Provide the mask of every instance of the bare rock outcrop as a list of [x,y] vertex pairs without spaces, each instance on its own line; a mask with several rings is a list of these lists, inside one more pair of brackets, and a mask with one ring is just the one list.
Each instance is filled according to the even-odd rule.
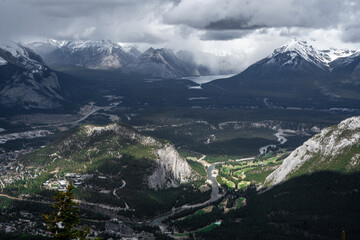
[[350,156],[348,164],[346,158],[340,157],[345,151],[349,153],[349,148],[356,147],[360,144],[360,117],[352,117],[342,121],[342,122],[338,125],[323,129],[319,134],[317,134],[308,140],[301,146],[295,150],[283,161],[282,165],[273,172],[266,178],[265,183],[272,185],[280,183],[288,178],[292,174],[294,173],[307,162],[309,166],[307,169],[307,173],[311,173],[315,170],[337,170],[334,165],[335,161],[343,161],[342,165],[346,164],[346,169],[349,170],[360,165],[358,161],[354,160],[358,154],[354,150],[354,156]]

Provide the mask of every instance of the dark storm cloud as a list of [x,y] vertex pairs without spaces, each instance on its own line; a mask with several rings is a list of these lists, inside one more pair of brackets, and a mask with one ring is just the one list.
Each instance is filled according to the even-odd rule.
[[164,35],[159,24],[159,18],[164,10],[173,1],[161,0],[150,1],[146,0],[50,0],[4,0],[0,2],[0,27],[1,37],[15,38],[20,38],[24,36],[35,36],[60,39],[109,39],[118,41],[145,42],[151,43],[164,41]]
[[[177,4],[164,15],[164,21],[170,24],[191,26],[196,29],[224,31],[230,30],[234,30],[270,28],[295,28],[318,29],[338,29],[342,31],[344,36],[344,40],[351,41],[360,41],[360,35],[355,33],[359,33],[358,29],[356,25],[360,25],[360,1],[356,0],[308,0],[304,1],[292,0],[259,0],[255,1],[243,0],[210,0],[206,1],[198,0],[182,0],[181,3]],[[230,38],[234,37],[229,33]],[[352,26],[356,20],[355,26]]]
[[125,12],[120,9],[126,9],[128,14],[134,11],[141,5],[145,5],[147,1],[141,0],[136,1],[126,0],[108,0],[104,1],[94,0],[63,0],[59,1],[49,0],[28,0],[24,3],[31,7],[37,8],[45,15],[56,17],[77,17],[84,17],[89,16],[96,15],[100,12],[106,11],[106,12],[114,10],[118,11],[123,14]]
[[250,22],[251,18],[244,19],[238,18],[237,19],[231,18],[225,18],[227,19],[222,19],[218,21],[214,21],[210,22],[206,27],[205,25],[205,29],[214,30],[234,30],[236,29],[241,30],[256,29],[261,28],[266,26],[264,24],[263,26],[257,25],[251,25]]
[[226,40],[246,37],[249,32],[266,29],[292,29],[289,35],[296,35],[297,29],[335,29],[339,31],[344,42],[360,42],[359,20],[360,16],[360,0],[308,0],[304,1],[294,0],[0,0],[0,38],[19,38],[29,36],[70,40],[75,39],[109,39],[114,41],[152,43],[161,43],[178,39],[179,41],[194,38],[205,40]]
[[195,28],[206,28],[212,25],[217,25],[217,30],[226,29],[237,29],[263,27],[323,27],[330,26],[338,22],[340,15],[346,4],[347,0],[308,0],[304,1],[286,0],[259,0],[255,1],[243,0],[210,0],[206,1],[196,0],[183,0],[181,3],[175,6],[165,14],[164,19],[171,24],[182,24],[191,26]]

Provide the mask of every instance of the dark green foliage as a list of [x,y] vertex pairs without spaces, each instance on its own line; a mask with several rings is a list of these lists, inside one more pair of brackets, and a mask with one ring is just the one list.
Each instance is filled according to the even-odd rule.
[[10,240],[8,239],[15,240],[49,240],[53,238],[50,238],[42,236],[32,235],[24,233],[20,234],[16,233],[6,233],[2,231],[0,231],[0,240]]
[[210,199],[211,195],[211,190],[209,190],[205,192],[201,192],[200,190],[196,189],[190,189],[193,191],[189,191],[185,192],[180,196],[178,198],[175,204],[174,205],[175,207],[179,207],[185,204],[194,204],[204,202]]
[[169,222],[169,225],[176,228],[179,232],[188,231],[193,231],[201,228],[211,224],[212,223],[221,219],[223,215],[223,211],[222,209],[218,207],[214,207],[212,211],[208,213],[198,214],[200,215],[194,215],[190,218],[187,218],[182,220],[178,220],[171,222]]
[[237,210],[231,212],[227,214],[221,227],[208,233],[199,233],[197,238],[206,239],[265,239],[269,240],[288,239],[335,239],[341,239],[341,233],[344,229],[348,235],[347,239],[360,239],[360,193],[355,189],[359,189],[360,176],[359,172],[351,174],[343,174],[331,172],[320,172],[310,175],[306,175],[294,178],[263,193],[259,194],[252,188],[248,189],[245,193],[247,200],[247,205]]
[[139,217],[151,218],[155,216],[171,210],[174,206],[178,207],[187,203],[190,204],[194,204],[206,201],[210,198],[211,190],[203,193],[201,191],[197,190],[190,186],[183,186],[178,188],[174,188],[164,189],[160,191],[156,191],[147,189],[140,190],[132,189],[121,189],[118,194],[124,198],[131,208],[135,208],[136,212],[122,211],[119,213],[122,215],[130,216],[134,214]]
[[191,167],[202,176],[206,176],[206,171],[204,167],[201,163],[191,160],[188,159],[186,160]]
[[74,202],[75,197],[73,196],[73,192],[74,187],[70,184],[67,188],[67,192],[62,192],[58,191],[57,195],[53,197],[56,201],[52,207],[55,210],[48,215],[43,215],[46,224],[50,232],[52,232],[54,239],[63,240],[68,240],[76,238],[79,239],[86,239],[86,236],[89,234],[90,230],[89,228],[77,229],[76,228],[80,223],[78,204]]
[[246,176],[244,180],[246,181],[250,181],[254,183],[263,183],[268,175],[274,171],[276,169],[273,167],[278,165],[273,165],[271,164],[270,166],[255,168],[257,169],[251,170],[246,172]]

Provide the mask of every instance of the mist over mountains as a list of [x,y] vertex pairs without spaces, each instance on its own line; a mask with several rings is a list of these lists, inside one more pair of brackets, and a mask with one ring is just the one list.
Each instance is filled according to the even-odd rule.
[[[107,40],[89,41],[63,41],[49,40],[42,42],[32,42],[27,45],[42,56],[46,63],[50,65],[73,65],[93,69],[100,69],[104,70],[119,69],[126,65],[133,64],[125,68],[125,72],[137,72],[143,75],[156,75],[156,77],[165,77],[166,74],[162,75],[160,68],[157,73],[149,73],[149,70],[144,69],[140,70],[138,64],[144,64],[140,61],[145,61],[146,56],[155,49],[158,55],[164,55],[159,58],[172,58],[168,61],[177,62],[177,66],[173,66],[176,68],[182,66],[166,77],[181,77],[198,75],[197,70],[203,75],[211,75],[235,73],[239,71],[239,67],[235,64],[240,60],[230,56],[217,56],[212,54],[199,51],[195,52],[186,51],[182,50],[175,53],[170,49],[166,48],[154,49],[151,47],[143,52],[131,45],[121,45]],[[140,58],[141,54],[145,54]]]

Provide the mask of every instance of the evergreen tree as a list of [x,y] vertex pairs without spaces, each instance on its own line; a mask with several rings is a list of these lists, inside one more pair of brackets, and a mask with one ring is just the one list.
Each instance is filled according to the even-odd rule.
[[90,232],[90,228],[76,229],[80,222],[78,204],[74,200],[73,192],[74,186],[70,183],[67,188],[65,192],[58,191],[57,195],[53,197],[56,202],[51,207],[55,210],[48,215],[43,215],[46,224],[50,232],[52,232],[54,239],[60,240],[64,240],[79,239],[79,240],[86,239],[86,237]]

